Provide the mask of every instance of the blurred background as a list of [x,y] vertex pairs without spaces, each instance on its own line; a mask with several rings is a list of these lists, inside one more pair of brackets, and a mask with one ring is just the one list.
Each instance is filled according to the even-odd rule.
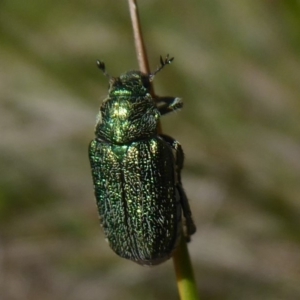
[[[227,0],[153,1],[140,1],[140,12],[151,68],[155,69],[159,63],[159,55],[175,55],[175,61],[155,78],[155,90],[158,95],[171,95],[183,97],[185,109],[162,119],[164,132],[178,139],[184,147],[186,158],[183,179],[198,229],[189,245],[200,293],[205,300],[300,299],[300,80],[300,2],[296,0],[231,1]],[[22,300],[167,299],[179,299],[171,260],[154,268],[146,268],[117,257],[110,249],[99,226],[87,153],[88,144],[93,137],[95,118],[101,103],[107,93],[108,81],[96,67],[96,59],[104,60],[109,74],[116,76],[125,71],[138,68],[127,1],[2,0],[0,4],[0,279],[0,298],[4,300]]]

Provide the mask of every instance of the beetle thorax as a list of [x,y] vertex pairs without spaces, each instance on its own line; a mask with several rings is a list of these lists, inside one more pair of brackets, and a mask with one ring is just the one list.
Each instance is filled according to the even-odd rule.
[[104,101],[100,109],[100,115],[98,118],[98,122],[96,126],[96,135],[101,139],[107,140],[109,142],[119,144],[127,144],[131,142],[151,137],[157,134],[157,126],[160,115],[150,95],[147,95],[143,98],[137,98],[125,96],[117,96],[119,97],[108,98]]

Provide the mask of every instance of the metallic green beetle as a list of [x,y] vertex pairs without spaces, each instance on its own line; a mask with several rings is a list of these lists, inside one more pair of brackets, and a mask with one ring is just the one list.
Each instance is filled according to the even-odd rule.
[[169,97],[157,97],[153,98],[150,94],[150,83],[156,74],[166,65],[171,63],[173,59],[167,56],[165,60],[160,57],[160,66],[153,74],[144,74],[138,71],[130,71],[116,78],[108,75],[103,62],[97,61],[98,66],[109,79],[109,95],[102,103],[97,119],[95,131],[96,138],[90,143],[89,154],[96,199],[101,223],[110,246],[117,255],[143,265],[156,265],[170,258],[178,243],[182,230],[182,211],[185,219],[184,229],[187,240],[196,231],[186,195],[183,189],[180,176],[184,158],[182,149],[179,143],[169,136],[158,134],[158,123],[160,116],[181,108],[182,104],[181,98]]

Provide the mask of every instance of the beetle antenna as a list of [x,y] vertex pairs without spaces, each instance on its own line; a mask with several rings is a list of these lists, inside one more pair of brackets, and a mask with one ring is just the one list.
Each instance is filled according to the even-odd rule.
[[166,58],[163,60],[162,56],[160,56],[160,65],[157,69],[157,70],[150,74],[149,75],[149,80],[152,81],[155,75],[159,72],[167,65],[171,63],[174,59],[174,57],[170,58],[169,59],[169,54],[167,54]]
[[111,77],[106,71],[105,63],[99,60],[97,60],[97,65],[98,67],[103,73],[107,78],[111,79]]

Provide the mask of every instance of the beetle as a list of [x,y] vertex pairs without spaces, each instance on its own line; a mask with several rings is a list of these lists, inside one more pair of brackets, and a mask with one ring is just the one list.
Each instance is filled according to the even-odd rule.
[[156,74],[174,60],[167,55],[164,60],[160,56],[160,65],[154,73],[146,74],[139,71],[129,71],[117,77],[111,77],[106,71],[105,64],[101,61],[97,61],[98,66],[109,80],[109,89],[107,98],[103,101],[98,114],[95,129],[95,139],[91,141],[89,148],[89,157],[92,173],[95,194],[101,225],[111,248],[118,255],[142,265],[158,265],[171,257],[182,235],[182,213],[185,219],[184,226],[184,233],[187,240],[196,231],[187,197],[182,185],[181,179],[184,157],[181,145],[174,139],[164,134],[158,134],[158,123],[161,116],[181,108],[183,104],[181,99],[177,97],[166,97],[150,96],[151,82]]

